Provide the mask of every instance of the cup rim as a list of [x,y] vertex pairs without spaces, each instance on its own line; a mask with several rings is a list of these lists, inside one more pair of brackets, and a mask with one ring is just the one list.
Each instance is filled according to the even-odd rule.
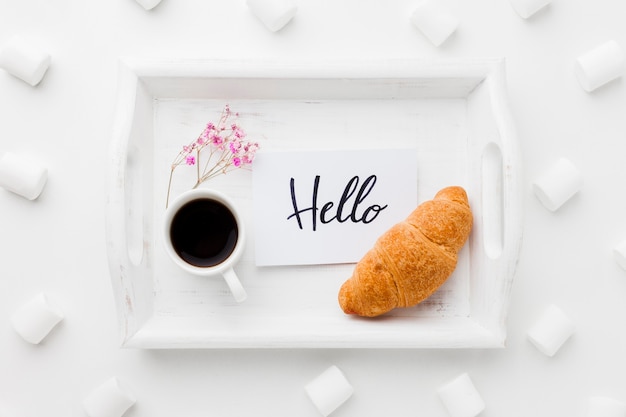
[[[172,261],[184,270],[192,274],[202,276],[207,276],[218,275],[229,269],[232,269],[234,265],[240,258],[245,246],[245,229],[242,218],[236,206],[230,198],[225,194],[219,191],[212,189],[201,188],[186,191],[181,194],[171,201],[164,213],[163,222],[163,241],[165,249]],[[200,199],[211,199],[219,202],[223,204],[230,210],[234,217],[238,228],[238,235],[236,244],[231,254],[223,261],[217,265],[206,267],[201,267],[192,265],[180,258],[174,249],[169,236],[172,221],[177,211],[188,202]]]

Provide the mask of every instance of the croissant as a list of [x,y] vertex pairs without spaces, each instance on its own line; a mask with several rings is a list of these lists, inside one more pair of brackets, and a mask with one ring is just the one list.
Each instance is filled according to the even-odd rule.
[[422,302],[438,289],[456,268],[458,253],[468,239],[473,223],[472,215],[465,190],[457,185],[440,190],[432,200],[422,203],[403,221],[393,226],[377,239],[375,244],[356,265],[352,275],[341,287],[338,297],[340,306],[345,313],[369,317],[378,316],[398,307],[410,307]]

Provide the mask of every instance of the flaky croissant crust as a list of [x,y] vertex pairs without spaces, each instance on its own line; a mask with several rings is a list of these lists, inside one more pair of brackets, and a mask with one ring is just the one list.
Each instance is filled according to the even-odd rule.
[[414,306],[427,298],[439,288],[456,268],[458,253],[468,239],[472,226],[473,220],[466,192],[462,187],[452,186],[440,190],[434,198],[421,204],[403,221],[395,225],[379,237],[373,248],[369,250],[356,266],[352,276],[342,286],[339,292],[339,304],[345,313],[369,317],[378,316],[398,307]]

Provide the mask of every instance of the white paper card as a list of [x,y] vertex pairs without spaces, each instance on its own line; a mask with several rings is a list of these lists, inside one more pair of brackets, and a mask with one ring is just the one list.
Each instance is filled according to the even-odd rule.
[[256,264],[260,266],[279,265],[301,265],[351,263],[358,262],[373,245],[378,237],[396,223],[406,218],[417,207],[417,149],[381,149],[373,150],[260,152],[255,159],[253,174],[253,186]]

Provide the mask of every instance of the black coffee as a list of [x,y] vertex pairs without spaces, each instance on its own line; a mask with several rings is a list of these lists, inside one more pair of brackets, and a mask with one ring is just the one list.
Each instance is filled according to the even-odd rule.
[[211,267],[219,264],[228,258],[235,248],[238,237],[238,230],[235,218],[231,211],[222,203],[211,199],[206,198],[191,201],[182,206],[174,216],[170,228],[170,236],[173,247],[178,256],[189,264],[200,267]]

